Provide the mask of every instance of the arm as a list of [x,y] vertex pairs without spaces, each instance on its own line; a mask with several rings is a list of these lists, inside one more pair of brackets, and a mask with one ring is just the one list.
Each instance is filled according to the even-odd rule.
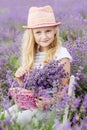
[[61,91],[57,92],[57,98],[60,99],[61,99],[63,94],[66,93],[65,86],[68,86],[69,84],[70,76],[70,69],[71,71],[70,66],[70,59],[68,58],[63,58],[60,63],[59,65],[61,65],[65,63],[66,63],[63,68],[65,71],[66,72],[68,72],[69,74],[69,76],[64,78],[62,78],[61,85]]
[[69,84],[70,73],[71,69],[70,68],[70,62],[69,58],[63,58],[60,62],[59,66],[60,65],[61,65],[65,63],[66,63],[63,68],[65,71],[66,72],[68,72],[69,73],[69,77],[63,78],[61,83],[64,87],[65,86]]

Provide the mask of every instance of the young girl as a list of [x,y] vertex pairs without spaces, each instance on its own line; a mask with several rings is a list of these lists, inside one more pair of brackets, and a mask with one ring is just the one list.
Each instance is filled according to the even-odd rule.
[[[59,38],[59,30],[58,28],[61,23],[62,22],[57,22],[55,21],[55,17],[52,9],[51,6],[47,5],[49,6],[39,7],[31,7],[29,11],[28,20],[28,25],[23,27],[25,30],[22,47],[22,58],[21,67],[19,67],[15,74],[17,80],[20,85],[23,81],[23,77],[25,73],[32,69],[36,67],[38,68],[41,64],[41,67],[53,60],[61,60],[60,65],[66,63],[64,67],[64,70],[70,74],[70,62],[72,59],[72,58],[66,48],[62,46],[61,42]],[[38,119],[40,115],[44,113],[39,110],[45,107],[43,106],[47,104],[46,103],[44,104],[40,101],[38,99],[37,104],[37,109],[31,110],[23,110],[21,113],[18,109],[18,107],[19,106],[15,105],[8,110],[15,115],[16,112],[17,114],[17,121],[25,125],[26,124],[27,124],[33,115],[37,113],[37,117]],[[62,85],[64,86],[68,85],[69,81],[69,76],[67,79],[67,77],[63,79],[62,80]],[[48,101],[47,99],[47,103],[51,103]],[[62,93],[61,91],[60,96]]]

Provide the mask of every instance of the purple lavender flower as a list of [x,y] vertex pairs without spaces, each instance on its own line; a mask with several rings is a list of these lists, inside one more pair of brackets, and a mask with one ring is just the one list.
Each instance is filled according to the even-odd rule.
[[74,102],[74,106],[76,109],[79,105],[81,101],[80,97],[78,98],[76,98]]
[[8,126],[10,126],[11,122],[10,120],[5,120],[5,124]]
[[29,74],[29,79],[27,79],[27,75],[25,75],[24,82],[24,84],[27,80],[26,87],[28,89],[35,89],[37,92],[41,86],[42,89],[47,89],[51,91],[49,92],[55,91],[57,92],[60,88],[61,90],[60,85],[61,87],[61,82],[62,78],[68,77],[69,76],[67,72],[65,72],[63,68],[64,66],[64,64],[60,66],[58,66],[58,65],[60,61],[51,61],[51,62],[43,66],[45,67],[37,69],[35,69],[30,71]]
[[0,125],[0,130],[5,130],[1,127]]
[[53,127],[54,129],[52,130],[62,130],[61,123],[60,124],[59,120],[55,119],[54,122],[54,126]]

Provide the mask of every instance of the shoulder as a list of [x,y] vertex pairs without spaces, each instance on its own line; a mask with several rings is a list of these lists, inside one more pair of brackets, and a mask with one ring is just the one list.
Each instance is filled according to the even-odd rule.
[[70,59],[70,63],[72,61],[72,57],[68,51],[65,47],[59,47],[61,48],[57,49],[54,55],[54,58],[58,60],[63,59],[61,58],[66,58]]

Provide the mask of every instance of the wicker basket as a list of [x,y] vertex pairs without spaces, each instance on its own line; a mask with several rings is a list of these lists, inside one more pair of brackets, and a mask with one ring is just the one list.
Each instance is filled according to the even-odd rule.
[[25,109],[36,108],[36,95],[33,91],[29,90],[28,90],[24,88],[14,87],[16,88],[12,87],[9,89],[9,92],[15,103],[19,105],[21,109],[22,108]]

